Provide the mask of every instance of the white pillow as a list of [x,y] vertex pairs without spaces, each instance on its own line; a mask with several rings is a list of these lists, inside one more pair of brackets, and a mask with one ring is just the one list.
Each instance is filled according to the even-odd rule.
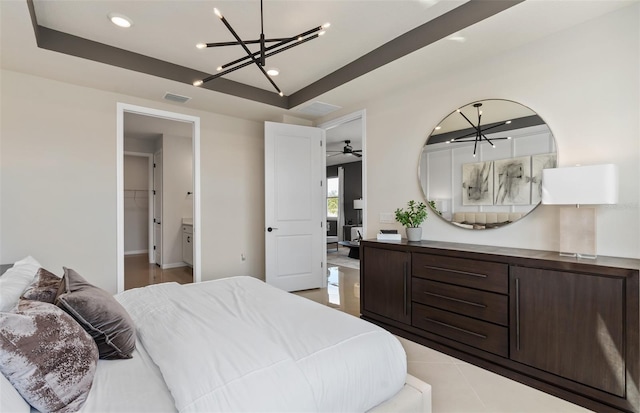
[[31,409],[30,405],[26,402],[18,392],[3,374],[0,374],[0,411],[8,413],[29,413]]
[[42,266],[33,258],[30,256],[16,262],[13,267],[7,270],[0,278],[0,311],[10,311],[18,302],[21,295],[34,278],[38,270]]

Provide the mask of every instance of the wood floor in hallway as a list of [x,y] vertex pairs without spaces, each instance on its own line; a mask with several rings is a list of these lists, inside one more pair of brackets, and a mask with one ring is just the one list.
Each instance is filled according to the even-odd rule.
[[182,267],[167,269],[162,269],[159,265],[148,263],[148,254],[137,254],[135,255],[127,255],[124,260],[125,272],[125,290],[166,282],[177,282],[181,284],[193,283],[193,272],[192,267],[186,265]]

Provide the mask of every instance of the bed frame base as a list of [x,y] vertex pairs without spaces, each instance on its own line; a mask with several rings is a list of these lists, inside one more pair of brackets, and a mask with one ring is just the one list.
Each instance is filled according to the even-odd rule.
[[431,386],[423,381],[407,373],[407,377],[403,388],[391,398],[369,410],[367,413],[384,413],[388,412],[409,413],[417,412],[424,413],[432,413],[431,394]]

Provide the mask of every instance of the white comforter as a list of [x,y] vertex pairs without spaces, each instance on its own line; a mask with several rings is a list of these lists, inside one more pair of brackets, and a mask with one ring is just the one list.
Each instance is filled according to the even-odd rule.
[[[406,377],[406,357],[398,340],[386,331],[354,317],[271,287],[251,277],[236,277],[227,279],[182,286],[174,283],[157,285],[125,292],[117,296],[136,322],[139,342],[158,368],[179,412],[221,411],[319,411],[324,412],[365,411],[391,397],[402,388]],[[108,394],[106,374],[99,370],[112,361],[100,364],[94,387],[86,407],[100,408],[101,402],[94,394]]]

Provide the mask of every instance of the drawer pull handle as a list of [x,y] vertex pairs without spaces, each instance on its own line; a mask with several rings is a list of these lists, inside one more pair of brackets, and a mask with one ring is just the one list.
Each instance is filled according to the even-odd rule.
[[452,301],[469,305],[481,308],[486,308],[487,306],[483,304],[468,301],[451,297],[425,291],[424,294]]
[[520,338],[521,340],[520,331],[520,279],[515,277],[516,298],[515,296],[516,304],[516,347],[519,352],[520,349]]
[[482,278],[487,278],[487,275],[482,274],[478,274],[464,271],[457,270],[438,267],[430,266],[424,266],[424,268],[428,269],[445,271],[450,272],[456,273],[458,274],[465,275]]
[[408,285],[408,262],[405,261],[403,264],[403,291],[404,303],[403,301],[404,307],[404,314],[408,316],[408,299],[407,295]]
[[458,327],[456,327],[446,323],[438,321],[428,318],[424,318],[424,320],[440,325],[446,327],[477,337],[483,339],[487,339],[487,336],[468,330]]

